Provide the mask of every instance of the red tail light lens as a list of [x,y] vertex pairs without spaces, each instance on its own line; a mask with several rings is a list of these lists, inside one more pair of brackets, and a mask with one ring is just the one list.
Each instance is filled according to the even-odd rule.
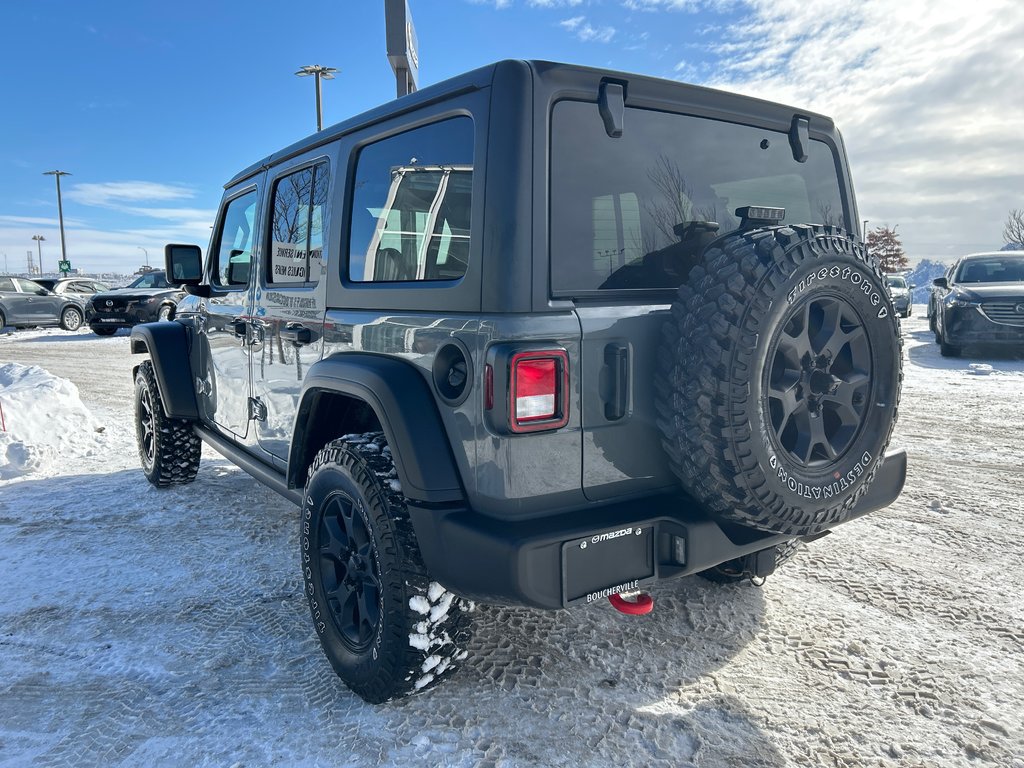
[[514,432],[523,432],[556,429],[565,426],[568,420],[568,410],[566,406],[568,387],[568,355],[562,350],[546,351],[515,354],[510,361],[510,383],[509,424]]

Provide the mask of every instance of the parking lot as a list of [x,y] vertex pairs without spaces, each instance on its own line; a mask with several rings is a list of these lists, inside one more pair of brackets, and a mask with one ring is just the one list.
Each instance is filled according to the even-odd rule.
[[[894,444],[909,450],[908,486],[896,504],[813,543],[763,585],[718,586],[693,578],[656,587],[654,614],[641,618],[620,615],[605,604],[566,613],[478,606],[476,634],[463,670],[444,687],[401,702],[373,708],[341,686],[316,644],[298,576],[298,510],[207,449],[195,485],[162,491],[149,487],[138,469],[131,412],[133,360],[125,332],[103,339],[84,331],[22,331],[0,337],[0,363],[36,365],[71,382],[104,431],[65,435],[65,452],[28,474],[0,482],[0,554],[5,586],[0,603],[0,765],[152,764],[701,766],[1024,765],[1024,514],[1020,403],[1024,402],[1024,360],[1008,355],[941,358],[918,306],[904,325],[905,385]],[[8,425],[20,416],[4,408]]]

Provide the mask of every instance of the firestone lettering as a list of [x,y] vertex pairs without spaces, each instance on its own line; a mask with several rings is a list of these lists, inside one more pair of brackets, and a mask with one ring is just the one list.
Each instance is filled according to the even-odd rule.
[[849,266],[842,268],[834,266],[830,268],[822,267],[816,272],[812,272],[807,275],[791,290],[787,297],[787,303],[791,304],[815,282],[823,280],[827,277],[843,280],[860,289],[868,299],[871,306],[878,307],[877,317],[881,319],[887,317],[888,309],[882,301],[882,297],[879,291],[875,289],[868,277],[860,271]]

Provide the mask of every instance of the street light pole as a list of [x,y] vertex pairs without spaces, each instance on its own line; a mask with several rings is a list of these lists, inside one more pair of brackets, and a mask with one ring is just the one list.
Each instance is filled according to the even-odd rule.
[[322,130],[322,116],[321,79],[334,79],[334,74],[339,70],[335,68],[316,64],[301,67],[299,71],[295,72],[296,75],[302,77],[311,75],[315,75],[315,85],[317,128],[318,132]]
[[64,175],[72,175],[68,172],[57,170],[45,172],[43,175],[55,175],[56,183],[61,246],[62,261],[67,261],[64,227],[62,208],[62,203],[60,183],[60,177]]
[[45,237],[40,235],[36,235],[31,238],[37,242],[38,250],[38,255],[39,271],[40,277],[43,273],[42,263],[41,256],[41,242],[45,240]]
[[145,255],[146,266],[148,267],[149,266],[148,255],[148,250],[145,248],[140,246],[136,248],[143,250]]

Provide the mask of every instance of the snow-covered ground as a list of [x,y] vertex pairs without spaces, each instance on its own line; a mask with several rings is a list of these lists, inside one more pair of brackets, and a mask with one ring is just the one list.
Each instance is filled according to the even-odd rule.
[[[1005,355],[941,359],[918,308],[905,326],[906,380],[896,442],[911,454],[907,490],[892,508],[849,524],[810,546],[764,585],[716,586],[695,578],[660,585],[652,616],[622,616],[606,604],[563,613],[480,606],[469,658],[455,679],[427,694],[376,708],[363,703],[335,679],[311,629],[297,569],[297,510],[213,453],[207,453],[195,485],[157,492],[139,472],[131,413],[133,359],[123,332],[111,338],[57,331],[24,331],[0,337],[0,402],[10,434],[0,442],[0,466],[15,442],[31,447],[41,424],[52,423],[51,446],[0,479],[0,765],[102,765],[815,766],[1024,766],[1024,360]],[[14,382],[42,384],[38,406]],[[991,372],[979,376],[970,363],[990,364]]]

